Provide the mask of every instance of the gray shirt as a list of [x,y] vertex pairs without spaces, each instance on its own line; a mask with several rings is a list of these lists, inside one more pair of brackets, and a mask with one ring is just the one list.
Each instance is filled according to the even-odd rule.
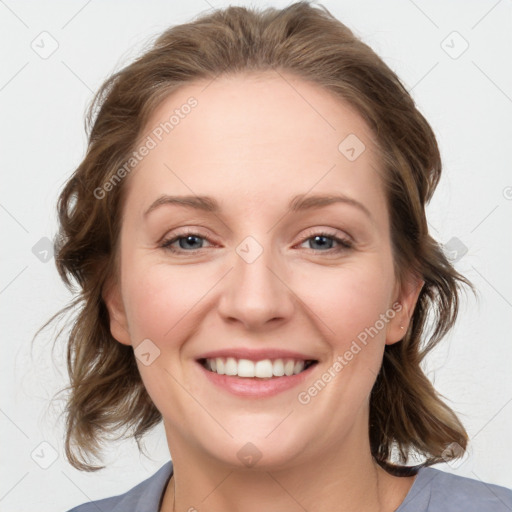
[[[413,484],[403,502],[395,512],[512,512],[512,490],[470,478],[455,475],[430,467],[421,467],[418,472]],[[83,504],[67,512],[159,512],[160,507],[167,484],[172,475],[173,469],[171,460],[153,475],[124,494]]]

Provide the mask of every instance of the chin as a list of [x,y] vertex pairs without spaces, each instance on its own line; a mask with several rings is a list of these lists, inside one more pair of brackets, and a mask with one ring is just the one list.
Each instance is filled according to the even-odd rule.
[[[295,435],[290,435],[290,432],[283,430],[278,434],[277,430],[269,435],[270,430],[266,428],[255,433],[254,425],[250,431],[243,432],[228,429],[233,436],[233,439],[226,436],[221,440],[209,438],[211,444],[205,447],[214,458],[237,470],[245,468],[251,470],[274,471],[287,468],[300,462],[300,459],[304,457],[304,448],[309,442],[305,439],[300,439]],[[274,428],[279,423],[275,421]]]

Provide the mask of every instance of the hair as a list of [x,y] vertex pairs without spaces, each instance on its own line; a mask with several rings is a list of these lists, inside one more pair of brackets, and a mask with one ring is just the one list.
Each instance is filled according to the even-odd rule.
[[[105,467],[91,464],[90,457],[101,458],[102,447],[108,437],[123,430],[118,438],[132,436],[138,443],[162,418],[143,385],[131,346],[120,344],[110,334],[109,316],[102,294],[109,279],[117,279],[117,256],[122,211],[127,179],[120,182],[99,198],[95,192],[112,180],[132,154],[152,112],[173,91],[182,86],[221,75],[270,71],[289,73],[322,87],[353,107],[368,124],[376,138],[389,216],[394,268],[398,284],[402,284],[410,271],[424,281],[404,339],[385,347],[382,365],[370,395],[369,431],[371,454],[378,463],[392,473],[410,469],[392,463],[392,453],[398,453],[398,462],[404,464],[412,454],[422,456],[422,467],[461,456],[469,438],[457,416],[442,400],[420,366],[425,357],[456,323],[461,285],[474,286],[453,268],[439,244],[429,235],[425,209],[441,177],[441,159],[435,135],[400,80],[378,55],[324,7],[302,1],[281,9],[257,10],[234,6],[199,16],[189,23],[174,26],[161,33],[143,55],[105,80],[88,109],[85,125],[89,140],[85,157],[64,186],[58,201],[59,230],[55,238],[56,267],[66,286],[73,290],[73,279],[81,287],[74,300],[45,324],[67,311],[77,312],[66,336],[69,383],[64,417],[66,426],[65,452],[70,463],[79,470],[94,471]],[[429,332],[429,318],[434,326]]]

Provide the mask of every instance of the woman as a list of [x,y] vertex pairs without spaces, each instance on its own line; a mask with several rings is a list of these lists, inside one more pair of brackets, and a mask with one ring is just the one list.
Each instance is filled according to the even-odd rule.
[[[59,201],[60,234],[57,245],[57,266],[67,285],[75,278],[83,290],[74,304],[82,306],[69,336],[68,359],[71,382],[67,413],[66,455],[77,469],[96,470],[89,457],[99,457],[102,440],[124,427],[138,440],[162,419],[172,460],[148,480],[123,495],[79,506],[73,511],[253,511],[338,510],[392,511],[511,510],[512,490],[445,473],[428,466],[462,457],[469,437],[455,414],[440,398],[419,364],[454,324],[458,313],[460,284],[472,285],[450,265],[438,243],[429,234],[424,210],[440,179],[441,163],[435,136],[400,81],[375,53],[325,10],[301,1],[285,9],[260,12],[232,7],[167,30],[146,54],[105,82],[91,108],[88,154],[64,188]],[[428,315],[434,315],[434,326],[427,337]],[[413,458],[423,461],[414,467],[405,465]]]

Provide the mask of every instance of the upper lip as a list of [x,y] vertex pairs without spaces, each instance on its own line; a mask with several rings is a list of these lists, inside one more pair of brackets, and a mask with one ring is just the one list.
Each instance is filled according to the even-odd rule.
[[303,354],[297,352],[279,349],[247,349],[238,347],[240,348],[219,349],[219,350],[210,351],[199,356],[197,359],[208,359],[232,357],[236,359],[246,359],[256,361],[267,359],[278,359],[311,360],[318,360],[312,356]]

